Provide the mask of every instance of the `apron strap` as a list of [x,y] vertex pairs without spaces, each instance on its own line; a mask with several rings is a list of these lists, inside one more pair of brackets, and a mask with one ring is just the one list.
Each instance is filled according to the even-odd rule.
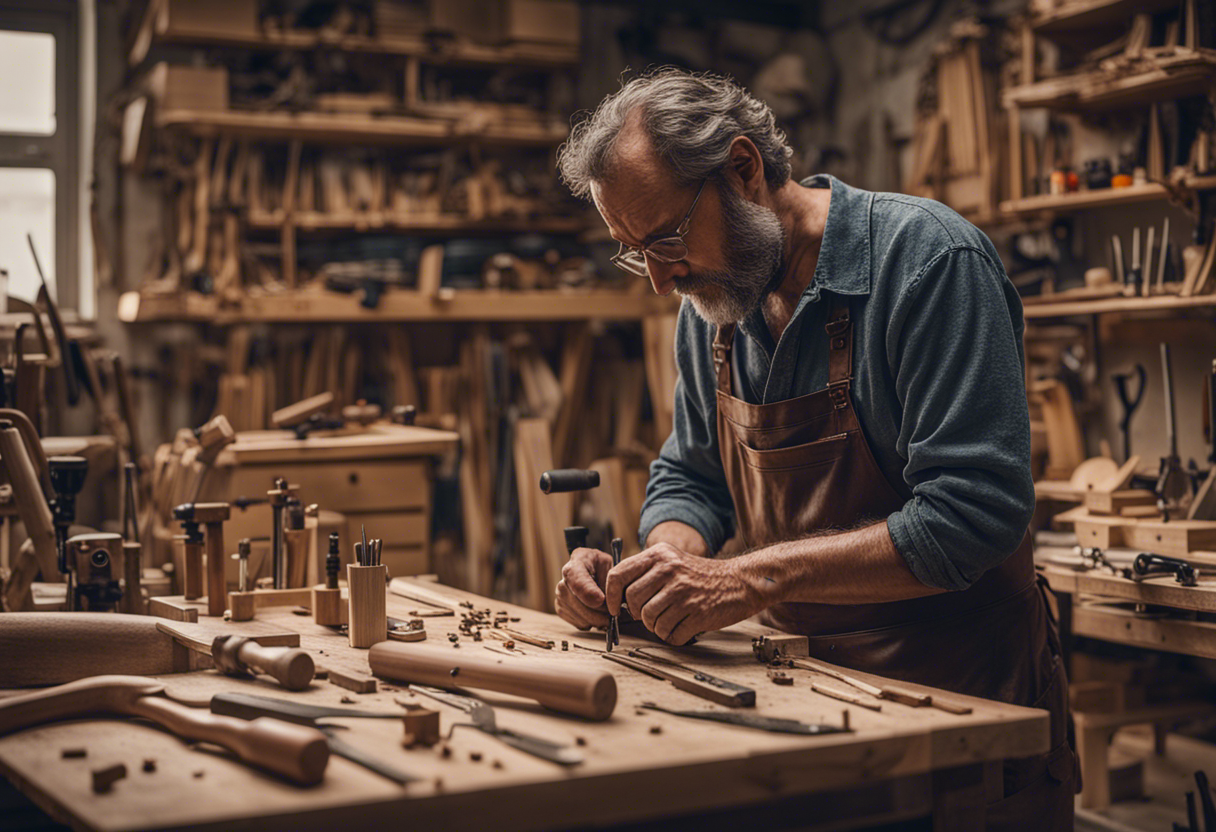
[[731,396],[730,369],[730,359],[736,327],[735,323],[717,327],[714,342],[712,346],[715,370],[717,374],[718,390],[727,396]]
[[825,329],[829,339],[829,381],[828,388],[831,392],[832,400],[837,409],[847,406],[847,394],[851,380],[853,333],[847,301],[838,297],[834,301]]

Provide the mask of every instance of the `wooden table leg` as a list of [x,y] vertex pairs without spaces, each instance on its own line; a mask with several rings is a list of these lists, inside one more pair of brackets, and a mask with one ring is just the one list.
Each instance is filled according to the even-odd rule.
[[1000,798],[1002,786],[1001,763],[997,762],[980,763],[935,771],[932,776],[933,800],[933,829],[937,832],[948,830],[984,830],[986,823],[986,805]]
[[1080,761],[1082,777],[1081,807],[1087,809],[1103,810],[1110,806],[1110,796],[1108,758],[1108,750],[1113,731],[1110,727],[1088,725],[1083,713],[1075,713],[1077,753]]

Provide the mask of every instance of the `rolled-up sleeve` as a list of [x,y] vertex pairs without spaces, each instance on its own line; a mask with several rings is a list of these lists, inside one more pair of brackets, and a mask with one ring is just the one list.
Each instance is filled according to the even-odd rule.
[[940,252],[907,284],[889,322],[886,347],[903,415],[896,449],[905,460],[904,479],[914,496],[887,520],[894,544],[918,579],[929,586],[949,590],[963,590],[1017,549],[1034,509],[1034,492],[1030,469],[1030,431],[1021,352],[1020,304],[1001,267],[985,252],[968,246]]
[[733,505],[723,472],[716,433],[716,399],[710,344],[710,327],[697,319],[686,302],[680,312],[675,335],[675,354],[678,376],[675,391],[673,431],[664,443],[658,457],[652,464],[640,518],[639,539],[643,546],[653,528],[663,522],[674,520],[685,523],[699,532],[712,552],[716,552],[733,533],[734,518]]

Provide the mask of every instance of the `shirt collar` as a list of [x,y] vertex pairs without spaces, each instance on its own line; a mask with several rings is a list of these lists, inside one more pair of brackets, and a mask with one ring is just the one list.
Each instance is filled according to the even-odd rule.
[[802,180],[800,184],[806,187],[830,187],[832,193],[823,238],[813,279],[804,294],[811,303],[817,301],[821,291],[825,290],[844,295],[868,295],[871,291],[871,261],[870,218],[873,193],[851,187],[829,174],[817,174]]

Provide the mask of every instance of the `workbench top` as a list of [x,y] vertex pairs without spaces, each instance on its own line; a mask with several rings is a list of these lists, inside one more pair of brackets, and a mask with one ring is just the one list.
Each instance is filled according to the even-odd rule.
[[[512,606],[423,580],[395,579],[396,587],[520,616],[510,627],[555,639],[553,651],[519,644],[526,655],[613,672],[620,691],[614,715],[599,724],[555,713],[527,700],[485,691],[474,692],[495,707],[499,725],[581,746],[587,760],[568,769],[519,752],[474,729],[457,728],[448,742],[450,757],[431,747],[402,748],[403,724],[392,720],[326,719],[349,727],[341,736],[381,760],[421,778],[403,788],[333,754],[321,785],[305,789],[241,764],[223,750],[202,744],[190,746],[150,724],[124,719],[79,720],[36,727],[0,739],[0,772],[57,819],[87,829],[314,828],[408,820],[410,828],[527,829],[617,823],[752,804],[805,793],[838,790],[895,778],[926,777],[934,772],[1045,752],[1048,744],[1048,713],[950,694],[949,699],[971,705],[974,713],[963,715],[883,701],[879,714],[817,694],[809,688],[811,680],[845,690],[846,685],[807,670],[789,669],[793,686],[774,685],[751,651],[752,636],[775,632],[748,623],[703,636],[693,647],[667,648],[622,634],[620,650],[644,646],[756,689],[758,706],[739,711],[839,725],[846,709],[854,732],[811,736],[787,735],[682,718],[636,707],[645,700],[676,709],[720,709],[711,703],[573,646],[604,647],[603,634],[579,632],[552,615]],[[215,692],[238,691],[320,705],[392,711],[400,700],[440,710],[443,736],[468,717],[460,711],[382,680],[376,694],[356,694],[321,679],[298,695],[286,692],[271,681],[237,679],[202,671],[161,677],[172,697],[202,706]],[[349,648],[346,638],[285,607],[259,611],[259,621],[299,632],[302,646],[326,667],[368,674],[367,651]],[[106,794],[92,793],[90,771],[121,761],[129,773]],[[459,618],[425,618],[429,644],[445,644]],[[389,593],[388,615],[405,619],[426,604]],[[457,650],[487,655],[483,644],[463,637]],[[62,759],[62,749],[84,747],[86,758]],[[154,773],[141,770],[145,759],[157,761]],[[243,624],[214,622],[240,634]],[[504,666],[517,659],[497,654]]]

